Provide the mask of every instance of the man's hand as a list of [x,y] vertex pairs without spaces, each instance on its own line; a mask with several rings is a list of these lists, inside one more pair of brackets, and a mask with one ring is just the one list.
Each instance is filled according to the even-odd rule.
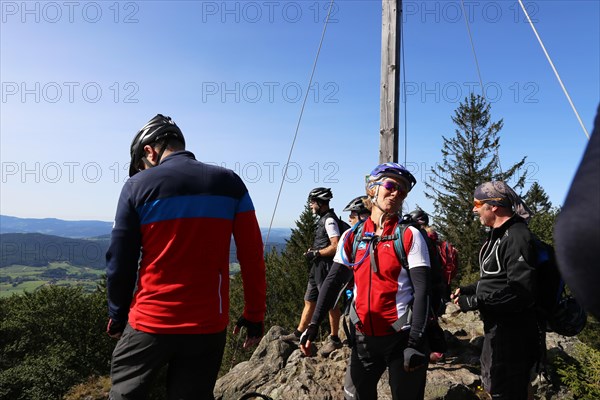
[[461,289],[459,288],[457,288],[454,293],[451,293],[450,295],[450,299],[451,299],[453,303],[458,305],[458,297],[459,297],[461,293]]
[[424,354],[416,349],[411,347],[406,347],[403,354],[404,356],[404,370],[407,372],[412,372],[416,370],[426,366],[429,360],[425,356]]
[[111,319],[109,319],[108,324],[106,330],[107,333],[111,338],[118,339],[121,337],[126,325],[126,322],[117,322]]
[[303,332],[300,338],[300,348],[302,352],[305,356],[313,356],[313,348],[312,344],[315,340],[317,336],[318,330],[318,326],[315,324],[309,324],[308,328]]
[[264,321],[256,322],[252,322],[241,316],[236,323],[234,329],[233,334],[238,335],[242,327],[246,327],[247,335],[242,348],[246,349],[254,345],[259,343],[261,339],[264,334]]
[[478,309],[478,301],[476,295],[460,295],[456,301],[455,301],[463,312],[470,311]]
[[319,251],[317,250],[309,250],[305,253],[304,254],[305,258],[309,261],[312,261],[319,256]]

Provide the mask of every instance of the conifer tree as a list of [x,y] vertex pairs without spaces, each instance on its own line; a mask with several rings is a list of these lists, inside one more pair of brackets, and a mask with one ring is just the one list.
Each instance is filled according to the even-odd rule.
[[553,208],[548,196],[543,188],[538,182],[534,182],[529,189],[523,198],[525,202],[531,210],[534,213],[529,222],[529,228],[534,233],[542,240],[547,243],[553,244],[553,229],[555,221],[560,209],[558,208]]
[[548,196],[543,188],[538,182],[534,182],[523,198],[525,202],[534,214],[546,213],[550,212],[552,208],[552,204],[550,201]]
[[[274,249],[265,254],[267,289],[267,312],[265,316],[265,333],[274,325],[280,326],[290,331],[296,328],[304,306],[303,298],[308,278],[308,263],[303,255],[313,243],[317,220],[308,202],[296,223],[296,228],[292,229],[291,236],[286,242],[286,246],[283,252],[279,253]],[[230,295],[231,302],[230,315],[230,324],[225,352],[221,369],[221,374],[227,373],[233,365],[249,359],[251,352],[242,350],[241,345],[242,339],[231,334],[233,327],[243,310],[244,301],[241,274],[237,274],[231,278]]]
[[543,211],[533,215],[528,224],[530,230],[540,239],[545,242],[549,244],[554,245],[553,231],[556,220],[561,208],[552,208],[547,211]]
[[498,134],[503,126],[503,120],[492,122],[490,111],[491,107],[482,96],[472,94],[457,107],[452,120],[456,126],[454,136],[443,136],[442,163],[432,167],[429,182],[424,183],[429,191],[425,195],[434,201],[435,226],[443,238],[453,243],[460,253],[461,265],[460,275],[467,280],[475,280],[473,275],[478,269],[478,254],[483,236],[483,228],[473,214],[473,191],[481,183],[492,180],[504,180],[517,190],[524,185],[526,171],[513,181],[525,161],[526,157],[502,172],[499,156],[500,138]]
[[287,242],[284,257],[294,259],[303,258],[302,256],[312,245],[314,240],[317,223],[317,217],[312,213],[312,209],[310,208],[310,204],[307,200],[303,211],[297,221],[295,221],[296,227],[292,231],[290,238]]
[[313,244],[317,222],[317,218],[312,212],[308,200],[297,221],[295,221],[296,227],[291,230],[291,236],[286,242],[286,246],[278,263],[268,264],[267,280],[272,286],[268,291],[268,317],[270,321],[287,329],[293,330],[298,323],[304,304],[304,297],[310,264],[303,255]]

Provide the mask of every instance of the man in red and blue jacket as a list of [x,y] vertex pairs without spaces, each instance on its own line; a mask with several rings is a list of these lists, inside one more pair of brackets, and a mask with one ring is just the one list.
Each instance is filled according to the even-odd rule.
[[223,354],[229,317],[229,252],[232,233],[235,240],[243,281],[245,304],[244,312],[236,324],[235,332],[246,326],[248,335],[244,348],[257,343],[263,335],[263,324],[266,307],[266,283],[262,239],[251,199],[243,182],[233,171],[199,162],[191,152],[185,151],[185,141],[179,128],[170,118],[159,114],[151,120],[138,132],[131,146],[130,178],[124,185],[119,200],[107,258],[107,285],[109,312],[108,335],[120,339],[114,350],[111,368],[111,399],[145,399],[152,379],[163,365],[169,364],[167,388],[169,399],[211,399]]

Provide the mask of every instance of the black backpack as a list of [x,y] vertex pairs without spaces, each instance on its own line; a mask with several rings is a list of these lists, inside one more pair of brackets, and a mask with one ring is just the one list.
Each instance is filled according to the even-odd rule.
[[554,248],[533,235],[533,239],[536,256],[536,270],[538,274],[536,308],[539,317],[546,332],[554,332],[564,336],[574,336],[580,333],[585,326],[587,316],[582,306],[577,302],[575,298],[567,294],[565,288],[565,283],[560,274],[555,255]]
[[320,220],[324,221],[328,218],[332,218],[336,221],[340,235],[340,236],[347,230],[351,228],[351,226],[346,222],[336,215],[333,209],[329,209],[326,214],[322,216]]
[[352,227],[346,222],[334,214],[336,221],[338,225],[340,235],[341,235],[346,231]]

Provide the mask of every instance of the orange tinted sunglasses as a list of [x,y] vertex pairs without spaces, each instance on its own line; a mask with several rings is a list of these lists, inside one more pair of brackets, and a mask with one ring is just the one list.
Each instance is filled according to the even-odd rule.
[[501,198],[488,198],[479,200],[478,199],[474,199],[474,206],[477,208],[479,208],[486,204],[485,202],[490,201],[500,201],[503,199]]

